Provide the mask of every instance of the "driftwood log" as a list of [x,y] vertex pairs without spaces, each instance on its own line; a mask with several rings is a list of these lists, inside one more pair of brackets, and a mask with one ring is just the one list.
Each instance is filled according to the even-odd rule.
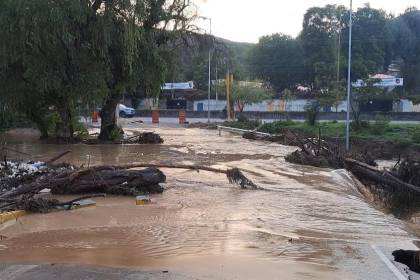
[[106,144],[156,144],[160,144],[165,143],[163,139],[160,135],[153,132],[145,132],[143,133],[137,134],[127,138],[114,141],[104,141],[97,139],[87,139],[82,142],[85,144],[91,145]]
[[141,170],[113,169],[103,170],[89,169],[81,173],[72,173],[65,177],[55,180],[53,185],[50,187],[53,194],[73,194],[96,193],[102,193],[134,196],[142,194],[159,193],[163,193],[163,188],[158,184],[166,182],[166,177],[159,169],[151,167]]

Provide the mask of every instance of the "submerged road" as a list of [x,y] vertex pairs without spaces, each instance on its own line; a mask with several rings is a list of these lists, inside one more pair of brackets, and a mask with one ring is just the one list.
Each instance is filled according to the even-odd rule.
[[[98,198],[96,207],[67,212],[59,212],[22,217],[17,223],[0,232],[5,238],[0,241],[0,279],[220,279],[406,279],[408,275],[403,266],[392,261],[392,251],[398,249],[416,249],[412,241],[417,239],[408,222],[399,220],[368,203],[357,191],[357,182],[345,170],[332,170],[293,165],[284,161],[284,156],[296,149],[277,144],[245,140],[238,136],[225,133],[219,138],[217,131],[150,126],[146,124],[126,123],[126,130],[131,133],[141,130],[156,131],[165,139],[164,145],[100,145],[96,146],[78,145],[65,146],[38,143],[35,137],[21,133],[17,135],[2,135],[11,147],[32,155],[34,159],[43,160],[69,148],[74,152],[64,160],[77,164],[113,164],[135,162],[158,162],[207,165],[222,168],[239,167],[264,190],[246,191],[228,183],[225,176],[204,172],[162,169],[168,178],[164,194],[152,196],[152,205],[136,206],[133,199],[117,197]],[[413,272],[410,279],[419,279]]]

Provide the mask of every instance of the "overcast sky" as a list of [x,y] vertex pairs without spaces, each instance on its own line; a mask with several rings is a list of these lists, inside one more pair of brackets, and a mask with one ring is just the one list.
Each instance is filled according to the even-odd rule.
[[[196,0],[200,15],[212,18],[213,34],[219,37],[242,42],[257,42],[261,36],[279,32],[294,36],[298,35],[302,27],[303,16],[307,9],[314,6],[324,6],[328,4],[341,4],[349,6],[350,0],[244,0]],[[360,7],[369,2],[373,8],[381,8],[396,15],[404,12],[407,7],[415,6],[420,7],[420,0],[354,0],[354,8]],[[203,22],[198,25],[208,29],[208,22]]]

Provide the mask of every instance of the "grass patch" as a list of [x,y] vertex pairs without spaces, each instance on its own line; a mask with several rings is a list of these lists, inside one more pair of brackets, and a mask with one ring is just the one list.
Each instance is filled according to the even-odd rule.
[[[262,125],[257,121],[238,122],[225,122],[223,125],[236,128],[252,130],[258,128],[258,131],[273,134],[282,134],[286,129],[306,136],[317,137],[320,129],[321,131],[322,137],[335,137],[344,138],[346,129],[345,123],[335,122],[318,122],[315,126],[311,126],[305,122],[289,121],[278,121]],[[378,121],[370,123],[366,122],[357,127],[352,124],[351,131],[351,136],[363,139],[378,141],[387,141],[404,146],[412,144],[420,144],[420,125],[414,124],[391,124],[387,122]]]

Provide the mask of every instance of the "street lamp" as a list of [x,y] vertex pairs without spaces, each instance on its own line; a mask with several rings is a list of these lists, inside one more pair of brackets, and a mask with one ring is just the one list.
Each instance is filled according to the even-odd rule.
[[346,151],[349,152],[350,150],[350,112],[351,104],[350,106],[351,98],[351,70],[352,48],[352,18],[353,14],[352,7],[353,2],[354,1],[350,0],[350,6],[349,27],[349,43],[348,64],[348,68],[347,89],[347,109],[346,130]]
[[[209,47],[208,60],[209,58],[208,71],[208,123],[210,123],[210,107],[211,89],[211,47]],[[205,20],[209,20],[210,30],[210,36],[212,36],[212,19],[209,17],[205,17],[201,16],[200,18]]]

